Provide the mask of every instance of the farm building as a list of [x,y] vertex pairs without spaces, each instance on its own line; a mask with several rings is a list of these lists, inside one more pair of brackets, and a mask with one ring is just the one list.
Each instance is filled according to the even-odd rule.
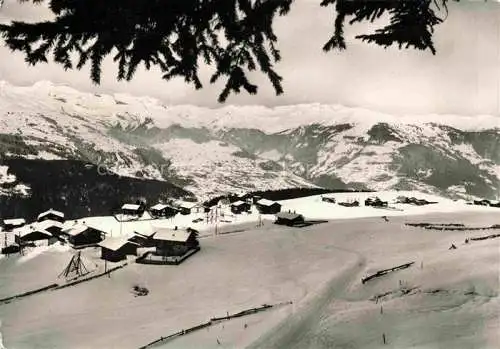
[[69,243],[75,247],[79,247],[83,246],[96,244],[100,242],[104,239],[105,233],[95,228],[93,228],[83,224],[77,224],[62,231],[62,234],[66,235]]
[[258,210],[261,214],[275,214],[281,211],[281,205],[278,203],[270,200],[264,199],[259,199],[261,200],[257,201],[256,206]]
[[3,229],[6,231],[10,231],[14,229],[19,228],[25,225],[26,223],[25,219],[23,218],[19,218],[15,219],[7,219],[3,220]]
[[41,222],[45,220],[50,220],[57,221],[62,223],[65,219],[65,215],[62,212],[51,209],[49,210],[44,212],[38,215],[37,220],[39,222]]
[[125,215],[140,216],[144,213],[145,209],[143,205],[141,204],[133,204],[127,203],[129,204],[124,204],[121,208],[121,213]]
[[197,237],[197,233],[195,230],[188,228],[185,230],[163,228],[159,228],[156,232],[153,237],[156,249],[156,255],[167,256],[182,256],[192,249],[196,249],[199,245]]
[[231,212],[235,214],[239,214],[243,212],[246,212],[250,210],[251,206],[249,203],[242,201],[237,201],[231,204]]
[[150,212],[153,217],[173,217],[178,211],[177,209],[169,205],[159,203],[159,204],[155,205],[150,208]]
[[50,243],[54,243],[54,239],[53,235],[49,232],[43,229],[38,228],[34,225],[30,226],[24,226],[12,232],[15,234],[15,242],[20,245],[30,242],[41,241],[45,240]]
[[109,237],[97,244],[101,249],[101,259],[103,259],[112,262],[118,262],[127,258],[127,255],[137,255],[137,249],[138,245],[130,241],[125,237]]
[[296,224],[304,223],[304,219],[303,215],[295,213],[285,212],[280,212],[276,214],[276,217],[275,224],[279,224],[283,225],[292,226]]

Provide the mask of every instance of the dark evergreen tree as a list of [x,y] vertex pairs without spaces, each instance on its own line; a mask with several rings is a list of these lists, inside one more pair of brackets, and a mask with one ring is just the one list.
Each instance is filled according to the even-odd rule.
[[[23,52],[28,63],[32,65],[49,61],[48,55],[53,54],[52,60],[62,65],[66,69],[80,69],[90,60],[92,81],[99,85],[103,58],[112,54],[118,66],[117,80],[131,80],[139,65],[143,63],[148,70],[154,66],[160,69],[165,80],[180,76],[197,89],[203,88],[198,73],[199,64],[202,60],[216,69],[209,83],[225,78],[225,86],[219,96],[219,101],[224,102],[232,92],[237,94],[243,89],[252,94],[257,93],[257,86],[248,80],[247,73],[258,69],[268,77],[278,95],[283,93],[282,78],[274,69],[274,64],[282,58],[276,45],[278,40],[273,30],[273,23],[276,16],[287,15],[294,0],[49,0],[50,9],[55,15],[54,20],[35,23],[14,22],[0,25],[0,32],[10,50]],[[436,52],[432,39],[433,27],[442,22],[438,12],[446,12],[447,0],[318,0],[323,7],[334,7],[335,15],[333,35],[323,48],[326,52],[335,49],[345,49],[344,24],[368,21],[373,22],[384,15],[390,16],[390,23],[372,33],[356,36],[361,40],[386,47],[396,44],[401,48],[414,48]],[[44,0],[18,0],[22,2],[40,3]],[[77,61],[71,59],[76,55]]]

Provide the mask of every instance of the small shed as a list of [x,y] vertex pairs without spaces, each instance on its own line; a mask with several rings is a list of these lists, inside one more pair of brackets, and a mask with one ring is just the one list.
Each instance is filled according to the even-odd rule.
[[300,214],[287,212],[280,212],[278,213],[277,213],[275,217],[276,217],[275,224],[285,225],[290,226],[292,226],[296,224],[304,223],[304,216]]
[[4,231],[10,231],[14,229],[19,228],[25,225],[26,224],[26,220],[23,218],[17,218],[13,219],[7,219],[3,220],[3,227]]
[[250,210],[251,206],[249,203],[242,201],[237,201],[231,204],[231,212],[235,214],[239,214]]
[[261,214],[275,214],[281,211],[281,204],[278,203],[270,200],[264,199],[259,199],[261,200],[257,201],[256,206],[258,210]]
[[189,250],[197,248],[199,244],[197,236],[198,235],[197,231],[189,228],[185,230],[163,228],[159,228],[156,232],[153,237],[155,244],[157,255],[168,256],[181,256],[188,252]]
[[144,209],[143,205],[139,204],[134,204],[126,203],[128,204],[124,204],[121,208],[121,213],[125,215],[141,216],[144,211]]
[[137,255],[137,250],[138,244],[130,241],[125,237],[108,237],[97,245],[101,248],[101,259],[103,259],[112,262],[118,262],[122,260],[126,259],[127,255]]
[[169,205],[159,203],[155,205],[150,208],[150,212],[153,217],[173,217],[178,211],[177,209]]
[[65,218],[65,217],[64,213],[55,210],[51,208],[50,210],[44,212],[39,214],[36,221],[41,222],[45,220],[51,220],[60,222],[64,222]]
[[104,239],[105,233],[95,228],[82,224],[77,224],[72,227],[67,229],[63,231],[63,234],[67,235],[68,242],[75,247],[77,247],[96,244],[100,242]]
[[262,199],[262,197],[257,195],[254,195],[251,197],[252,201],[253,204],[257,204],[258,201]]

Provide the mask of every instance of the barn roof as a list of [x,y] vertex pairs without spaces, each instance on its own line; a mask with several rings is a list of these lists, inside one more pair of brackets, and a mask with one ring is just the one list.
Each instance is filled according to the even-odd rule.
[[275,215],[278,218],[288,220],[293,220],[301,217],[302,216],[301,214],[286,212],[280,212]]
[[159,228],[154,235],[154,239],[157,240],[167,241],[186,242],[189,238],[193,232],[189,232],[184,230],[177,230],[166,228]]
[[64,213],[51,209],[49,210],[48,210],[39,214],[38,216],[38,220],[39,219],[51,214],[57,216],[61,218],[64,218]]
[[122,206],[122,210],[138,210],[140,209],[140,205],[136,204],[125,204]]
[[190,202],[184,201],[178,200],[180,201],[176,201],[175,204],[177,206],[183,208],[191,209],[199,205],[199,203],[197,202]]
[[230,205],[235,206],[240,206],[248,203],[241,201],[237,201],[233,203]]
[[98,246],[114,251],[116,251],[127,244],[136,244],[130,241],[129,241],[127,237],[109,237],[102,241],[102,242],[98,243]]
[[264,206],[270,206],[274,204],[278,204],[279,203],[266,199],[259,199],[261,200],[257,201],[257,204]]
[[3,220],[3,223],[6,225],[24,225],[26,222],[27,221],[23,218],[16,218],[14,219],[7,219]]

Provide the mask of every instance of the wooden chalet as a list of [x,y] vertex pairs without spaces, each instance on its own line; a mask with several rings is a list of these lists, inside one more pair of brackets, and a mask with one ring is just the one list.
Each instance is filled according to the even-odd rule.
[[152,206],[149,211],[152,216],[156,218],[157,217],[172,217],[176,215],[179,211],[177,209],[170,205],[163,204],[159,204]]
[[259,199],[261,200],[257,201],[256,206],[258,210],[261,214],[275,214],[281,211],[281,204],[278,203],[270,200],[264,199]]
[[67,236],[67,241],[74,247],[81,247],[89,245],[94,245],[104,240],[105,234],[104,232],[92,227],[82,224],[76,224],[71,227],[66,229],[61,232]]
[[275,215],[276,218],[275,223],[276,224],[291,226],[298,224],[304,223],[304,216],[300,214],[288,212],[280,212]]
[[49,244],[54,242],[54,236],[49,232],[36,226],[35,224],[30,226],[24,226],[18,229],[13,231],[15,238],[15,242],[19,245],[24,245],[27,243],[46,240]]
[[374,198],[367,198],[365,201],[365,206],[380,207],[386,207],[388,206],[388,202],[386,201],[382,201],[380,198],[376,197]]
[[128,204],[124,204],[121,208],[121,213],[125,215],[140,216],[144,213],[145,210],[144,205],[140,204],[134,204],[126,203]]
[[249,203],[242,201],[237,201],[233,203],[232,203],[230,207],[233,214],[240,214],[244,212],[246,212],[250,210],[251,206]]
[[49,210],[39,214],[36,221],[41,222],[45,220],[51,220],[61,222],[61,223],[65,221],[65,216],[62,212],[51,209]]
[[179,201],[175,203],[175,206],[179,211],[182,215],[188,215],[195,212],[199,212],[201,207],[200,203],[195,202],[191,202]]
[[189,250],[198,248],[199,244],[197,236],[199,234],[195,230],[188,228],[184,230],[164,228],[159,228],[155,233],[153,237],[156,249],[156,255],[165,256],[181,256],[187,253]]
[[19,218],[15,219],[7,219],[3,220],[3,230],[6,231],[10,231],[14,229],[19,228],[25,225],[26,224],[26,220],[23,218]]
[[123,260],[127,258],[127,255],[131,255],[136,256],[138,244],[130,241],[125,237],[108,237],[97,245],[101,248],[101,259],[106,260],[112,262],[118,262]]

